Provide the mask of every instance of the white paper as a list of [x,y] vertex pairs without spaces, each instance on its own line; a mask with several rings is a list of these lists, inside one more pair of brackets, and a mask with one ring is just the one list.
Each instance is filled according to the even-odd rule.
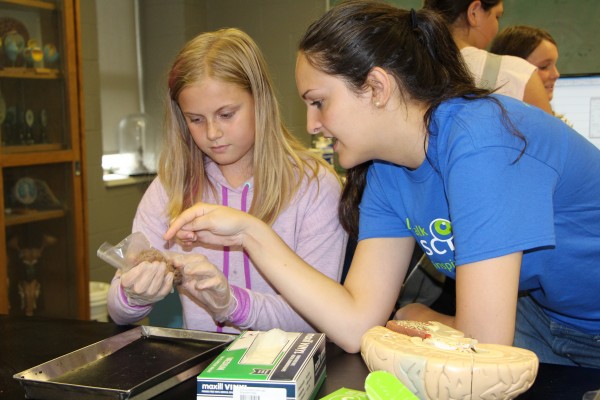
[[259,388],[247,387],[236,385],[233,389],[233,400],[286,400],[286,390],[283,388]]

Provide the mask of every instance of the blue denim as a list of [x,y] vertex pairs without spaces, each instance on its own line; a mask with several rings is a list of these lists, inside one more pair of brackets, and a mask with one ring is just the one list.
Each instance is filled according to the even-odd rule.
[[530,296],[521,296],[518,301],[514,346],[528,349],[536,353],[540,362],[576,366],[600,368],[600,335],[594,334],[588,334],[559,323],[550,319]]

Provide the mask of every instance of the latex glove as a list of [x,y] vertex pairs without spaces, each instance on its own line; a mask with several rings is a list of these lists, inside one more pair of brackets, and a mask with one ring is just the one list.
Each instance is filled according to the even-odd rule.
[[173,272],[167,272],[167,267],[165,262],[160,262],[156,261],[152,262],[144,261],[121,275],[121,285],[127,297],[129,305],[143,306],[155,303],[163,299],[173,289],[173,280],[174,276]]
[[172,262],[174,267],[182,271],[183,279],[181,286],[196,300],[202,304],[211,315],[216,322],[225,322],[234,312],[237,307],[237,301],[230,287],[227,279],[222,272],[211,263],[205,256],[198,254],[169,254],[170,261]]

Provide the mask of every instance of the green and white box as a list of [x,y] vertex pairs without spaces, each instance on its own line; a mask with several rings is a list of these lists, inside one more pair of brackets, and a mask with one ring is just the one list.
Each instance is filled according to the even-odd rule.
[[268,331],[244,331],[197,377],[197,400],[220,400],[224,399],[243,400],[305,400],[314,399],[326,375],[325,350],[325,333],[308,333],[286,332],[276,329]]

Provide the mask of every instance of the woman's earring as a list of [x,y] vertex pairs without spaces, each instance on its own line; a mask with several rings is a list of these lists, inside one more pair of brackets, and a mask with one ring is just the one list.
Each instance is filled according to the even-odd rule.
[[380,108],[381,107],[381,103],[379,101],[375,101],[374,105],[375,105],[376,108]]

